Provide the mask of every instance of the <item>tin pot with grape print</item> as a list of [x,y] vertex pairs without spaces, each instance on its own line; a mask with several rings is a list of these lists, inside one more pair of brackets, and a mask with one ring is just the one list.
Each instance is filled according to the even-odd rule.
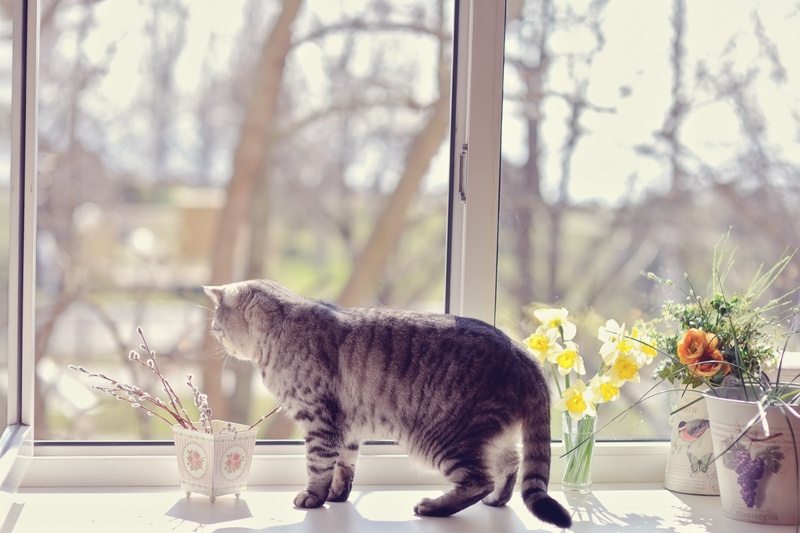
[[800,525],[799,457],[797,444],[800,440],[800,410],[797,406],[779,405],[762,406],[756,400],[757,394],[747,394],[742,387],[722,387],[706,393],[719,485],[720,495],[724,516],[740,521],[776,525]]

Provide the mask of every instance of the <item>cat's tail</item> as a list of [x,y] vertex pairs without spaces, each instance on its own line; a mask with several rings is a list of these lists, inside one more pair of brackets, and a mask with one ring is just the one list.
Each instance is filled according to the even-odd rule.
[[569,512],[558,502],[547,494],[550,471],[550,426],[547,419],[541,420],[541,405],[538,409],[530,410],[523,423],[522,431],[523,439],[523,453],[521,469],[522,477],[522,498],[527,508],[539,519],[562,528],[571,528],[572,522]]

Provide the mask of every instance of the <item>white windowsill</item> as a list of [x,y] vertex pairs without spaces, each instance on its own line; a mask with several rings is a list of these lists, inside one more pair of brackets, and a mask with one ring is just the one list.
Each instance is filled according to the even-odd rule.
[[[170,446],[65,447],[37,446],[35,456],[26,460],[28,467],[19,489],[2,495],[6,499],[0,532],[79,531],[83,533],[115,531],[200,531],[253,532],[257,531],[318,532],[482,532],[559,531],[535,519],[523,506],[518,489],[507,508],[497,509],[477,504],[448,519],[414,517],[412,508],[420,498],[440,495],[447,488],[439,475],[413,466],[397,445],[363,446],[350,502],[342,504],[327,504],[320,510],[307,511],[292,508],[293,497],[305,481],[305,463],[301,445],[258,446],[250,474],[248,490],[238,500],[233,496],[221,496],[212,504],[206,496],[195,494],[187,499],[177,484],[177,463]],[[745,533],[796,531],[792,526],[756,526],[723,517],[719,497],[676,494],[663,489],[663,476],[668,448],[668,442],[602,443],[597,445],[593,469],[594,491],[585,496],[563,494],[558,484],[564,465],[562,445],[554,443],[550,494],[572,511],[575,532],[651,531]]]
[[[413,515],[412,507],[422,497],[435,497],[443,492],[443,487],[424,485],[420,486],[356,486],[348,502],[327,504],[323,508],[309,511],[293,508],[292,502],[298,487],[252,486],[238,499],[231,495],[218,497],[212,504],[206,496],[193,494],[189,499],[177,488],[92,488],[26,489],[17,494],[1,530],[25,533],[51,531],[88,533],[160,531],[181,532],[219,532],[362,533],[444,532],[457,533],[511,533],[533,531],[555,532],[559,530],[536,519],[525,509],[518,492],[505,508],[491,508],[479,503],[449,518],[421,518]],[[681,533],[782,533],[796,530],[789,526],[760,526],[736,521],[723,517],[718,497],[675,494],[665,490],[658,484],[616,484],[612,485],[596,485],[591,494],[580,496],[563,494],[557,485],[551,486],[551,495],[571,510],[574,522],[573,532],[670,531]]]

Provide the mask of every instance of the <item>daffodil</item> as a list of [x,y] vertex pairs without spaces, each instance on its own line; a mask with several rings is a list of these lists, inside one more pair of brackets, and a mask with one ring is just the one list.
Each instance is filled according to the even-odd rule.
[[608,365],[607,374],[612,380],[619,384],[626,382],[638,383],[640,381],[639,370],[644,364],[645,358],[636,353],[631,352],[627,353],[619,353],[612,363]]
[[637,322],[629,334],[624,325],[611,319],[598,329],[598,338],[602,343],[599,353],[602,359],[597,366],[597,373],[590,379],[579,378],[586,374],[586,365],[578,346],[572,339],[576,331],[575,325],[569,322],[567,309],[537,309],[533,314],[542,324],[523,342],[530,353],[551,372],[558,396],[554,406],[557,410],[568,413],[570,420],[585,422],[597,417],[597,405],[619,399],[621,387],[628,382],[640,382],[640,368],[652,361],[655,355],[648,329],[642,321]]
[[547,357],[547,361],[555,364],[560,375],[564,376],[573,371],[580,375],[586,374],[583,358],[579,355],[578,345],[571,341],[567,341],[563,350],[559,353],[554,353]]
[[619,397],[620,389],[621,384],[615,383],[610,376],[605,376],[597,375],[591,379],[588,386],[592,391],[596,403],[604,403],[614,401]]
[[569,341],[573,339],[577,331],[576,325],[568,320],[568,310],[564,308],[559,309],[552,308],[548,309],[541,309],[534,311],[534,315],[541,323],[541,324],[549,329],[554,329],[560,333],[564,341]]
[[549,329],[544,326],[540,326],[535,333],[526,338],[524,343],[528,350],[540,363],[544,364],[551,355],[560,353],[565,349],[557,342],[558,334],[558,330]]
[[605,364],[613,364],[617,357],[624,354],[630,354],[634,348],[634,343],[625,335],[625,325],[620,326],[615,320],[612,319],[607,321],[605,325],[598,328],[598,337],[603,343],[599,352]]
[[570,417],[576,420],[580,420],[587,416],[597,416],[593,393],[582,380],[577,379],[574,385],[563,391],[561,397],[554,406],[557,410],[568,413]]
[[645,364],[650,364],[657,354],[657,350],[653,345],[653,341],[647,332],[643,321],[638,321],[634,326],[630,334],[633,344],[633,349],[642,354],[645,358]]

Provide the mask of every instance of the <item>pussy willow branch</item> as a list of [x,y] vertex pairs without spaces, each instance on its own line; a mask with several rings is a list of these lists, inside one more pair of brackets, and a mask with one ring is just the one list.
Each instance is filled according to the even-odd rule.
[[[108,382],[112,386],[91,386],[95,389],[110,395],[119,400],[127,402],[135,408],[143,409],[150,416],[156,416],[170,425],[175,425],[167,418],[166,413],[184,428],[196,431],[200,431],[192,421],[182,403],[167,379],[163,376],[157,363],[155,351],[150,349],[145,338],[141,326],[136,329],[142,341],[141,349],[146,351],[147,357],[144,361],[139,353],[133,350],[129,353],[129,361],[138,363],[146,367],[159,378],[168,397],[168,404],[158,397],[153,396],[138,387],[115,380],[102,373],[93,373],[83,367],[70,364],[68,368],[78,371],[92,378],[98,378]],[[200,414],[200,422],[204,431],[212,434],[211,416],[212,412],[208,404],[207,396],[201,393],[198,387],[194,386],[191,373],[187,377],[187,384],[192,391],[194,398],[194,402]],[[247,429],[253,429],[267,418],[280,410],[282,406],[277,406]],[[142,404],[149,404],[156,406],[152,409]],[[162,415],[155,408],[162,410],[166,414]]]
[[[165,422],[171,424],[168,420],[157,412],[148,408],[140,403],[130,400],[130,397],[124,397],[117,394],[115,390],[110,388],[97,386],[93,386],[94,389],[101,391],[112,396],[118,400],[125,401],[131,404],[135,408],[141,409],[147,412],[149,416],[155,416],[161,419]],[[163,408],[163,404],[155,404]],[[170,413],[174,418],[174,413],[170,412]]]
[[[152,369],[161,380],[165,391],[168,395],[172,404],[177,412],[180,408],[180,413],[186,413],[186,411],[177,395],[174,391],[166,378],[161,373],[156,360],[155,351],[151,350],[146,340],[141,327],[137,327],[137,331],[142,341],[142,348],[147,351],[148,355],[153,363]],[[191,421],[187,417],[186,421],[191,425]]]
[[268,413],[264,415],[257,421],[255,423],[248,427],[248,430],[252,429],[257,426],[267,418],[273,414],[277,413],[278,412],[282,409],[282,406],[278,405],[273,410]]
[[[171,425],[167,419],[142,405],[141,402],[146,401],[154,404],[165,411],[184,427],[189,428],[191,424],[187,425],[186,420],[177,412],[172,410],[160,399],[152,396],[138,387],[123,383],[113,379],[104,374],[90,372],[82,366],[68,365],[68,368],[78,371],[92,377],[100,378],[111,383],[112,387],[92,386],[97,390],[111,395],[120,400],[125,401],[136,407],[149,411]],[[124,394],[124,397],[119,395],[118,393]]]

